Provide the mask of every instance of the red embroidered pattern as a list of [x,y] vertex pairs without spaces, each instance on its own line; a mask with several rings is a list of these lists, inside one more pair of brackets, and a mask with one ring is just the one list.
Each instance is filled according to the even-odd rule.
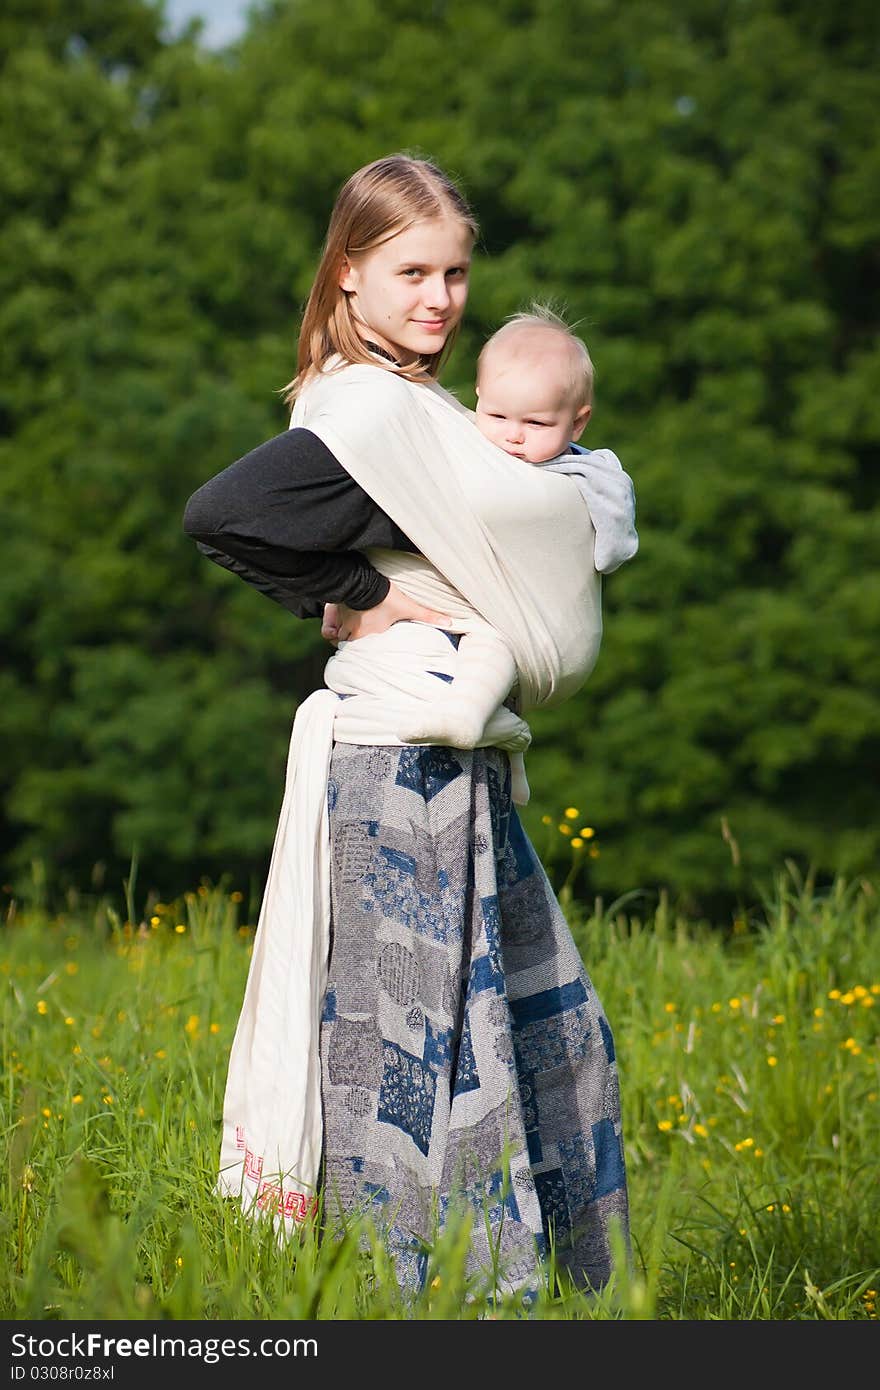
[[265,1182],[260,1187],[257,1198],[257,1205],[263,1210],[267,1210],[299,1222],[317,1213],[318,1205],[318,1196],[309,1199],[305,1193],[290,1189],[286,1191],[278,1185]]
[[310,1196],[304,1192],[292,1189],[285,1190],[281,1185],[262,1179],[264,1157],[256,1155],[246,1146],[244,1125],[235,1125],[235,1147],[245,1149],[243,1163],[245,1176],[259,1184],[256,1202],[259,1208],[298,1222],[303,1221],[317,1214],[319,1202],[317,1195]]
[[261,1178],[263,1163],[263,1156],[256,1157],[249,1149],[245,1149],[244,1172],[247,1177],[257,1181]]

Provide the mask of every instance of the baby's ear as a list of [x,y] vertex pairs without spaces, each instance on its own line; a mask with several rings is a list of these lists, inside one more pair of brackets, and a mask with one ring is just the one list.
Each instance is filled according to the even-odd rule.
[[577,441],[584,430],[590,418],[592,411],[592,405],[586,405],[580,409],[574,418],[571,434],[573,441]]

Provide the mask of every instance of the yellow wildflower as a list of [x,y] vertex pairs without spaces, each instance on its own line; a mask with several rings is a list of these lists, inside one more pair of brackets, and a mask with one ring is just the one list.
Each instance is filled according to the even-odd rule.
[[558,829],[561,834],[565,836],[571,836],[573,832],[570,826],[564,823],[560,823],[558,826]]
[[77,1093],[71,1097],[71,1104],[81,1104],[83,1100],[83,1097],[81,1093]]
[[42,1114],[46,1117],[51,1117],[52,1113],[51,1108],[44,1107],[42,1110]]
[[580,815],[578,808],[569,805],[564,812],[567,819],[577,819]]
[[585,839],[589,839],[595,837],[595,831],[593,827],[589,826],[585,826],[580,828],[580,833]]
[[663,1132],[668,1132],[673,1128],[672,1121],[665,1119],[658,1122],[658,1129]]
[[45,1000],[40,999],[37,1003],[36,1007],[37,1011],[40,1015],[45,1015],[48,1011],[48,1006]]
[[200,1019],[198,1015],[193,1014],[189,1016],[185,1025],[185,1031],[192,1036],[198,1031]]
[[584,840],[579,836],[575,836],[571,841],[572,848],[577,849],[582,848],[584,844]]
[[544,814],[541,818],[543,824],[548,825],[552,824],[553,818],[548,814]]
[[187,927],[183,924],[176,924],[174,929],[176,934],[180,934],[185,933]]
[[73,961],[70,961],[65,964],[65,972],[72,976],[77,974],[79,968],[77,962]]
[[729,1007],[734,1010],[740,1009],[741,1004],[740,998],[734,997],[729,999]]
[[694,1133],[703,1138],[707,1138],[709,1133],[708,1129],[702,1123],[697,1123],[694,1127]]
[[778,1064],[778,1060],[776,1056],[771,1055],[767,1057],[767,1063],[769,1067],[774,1067]]
[[210,1030],[211,1034],[215,1034],[219,1033],[220,1029],[220,1025],[213,1021],[210,1025]]
[[75,1018],[71,1016],[65,1016],[64,1022],[66,1026],[73,1026],[75,1023]]

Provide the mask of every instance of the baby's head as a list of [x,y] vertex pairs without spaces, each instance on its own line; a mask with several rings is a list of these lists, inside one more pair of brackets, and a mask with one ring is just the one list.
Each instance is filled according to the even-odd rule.
[[542,305],[533,305],[529,312],[513,315],[485,344],[478,359],[476,385],[476,421],[482,433],[509,454],[534,464],[543,463],[565,451],[570,443],[579,438],[592,414],[593,366],[587,347],[558,315]]

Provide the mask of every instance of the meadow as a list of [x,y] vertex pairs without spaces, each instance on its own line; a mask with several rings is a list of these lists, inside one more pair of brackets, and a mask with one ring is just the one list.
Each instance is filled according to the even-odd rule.
[[[880,922],[878,884],[868,879],[817,884],[788,863],[758,905],[738,911],[727,928],[684,918],[662,895],[630,894],[614,904],[580,902],[564,884],[560,895],[582,954],[613,1025],[619,1059],[632,1221],[633,1261],[621,1258],[603,1295],[587,1297],[547,1264],[528,1316],[542,1319],[875,1320],[880,1286],[880,1028]],[[4,987],[2,1132],[7,1161],[3,1204],[0,1316],[5,1319],[418,1319],[522,1318],[523,1307],[462,1274],[467,1227],[447,1227],[430,1251],[427,1287],[415,1306],[404,1306],[377,1235],[354,1225],[321,1241],[308,1229],[281,1255],[269,1227],[250,1223],[213,1191],[225,1067],[245,980],[257,909],[225,884],[206,881],[176,901],[135,904],[133,882],[120,903],[71,895],[63,911],[8,897],[0,948]]]

